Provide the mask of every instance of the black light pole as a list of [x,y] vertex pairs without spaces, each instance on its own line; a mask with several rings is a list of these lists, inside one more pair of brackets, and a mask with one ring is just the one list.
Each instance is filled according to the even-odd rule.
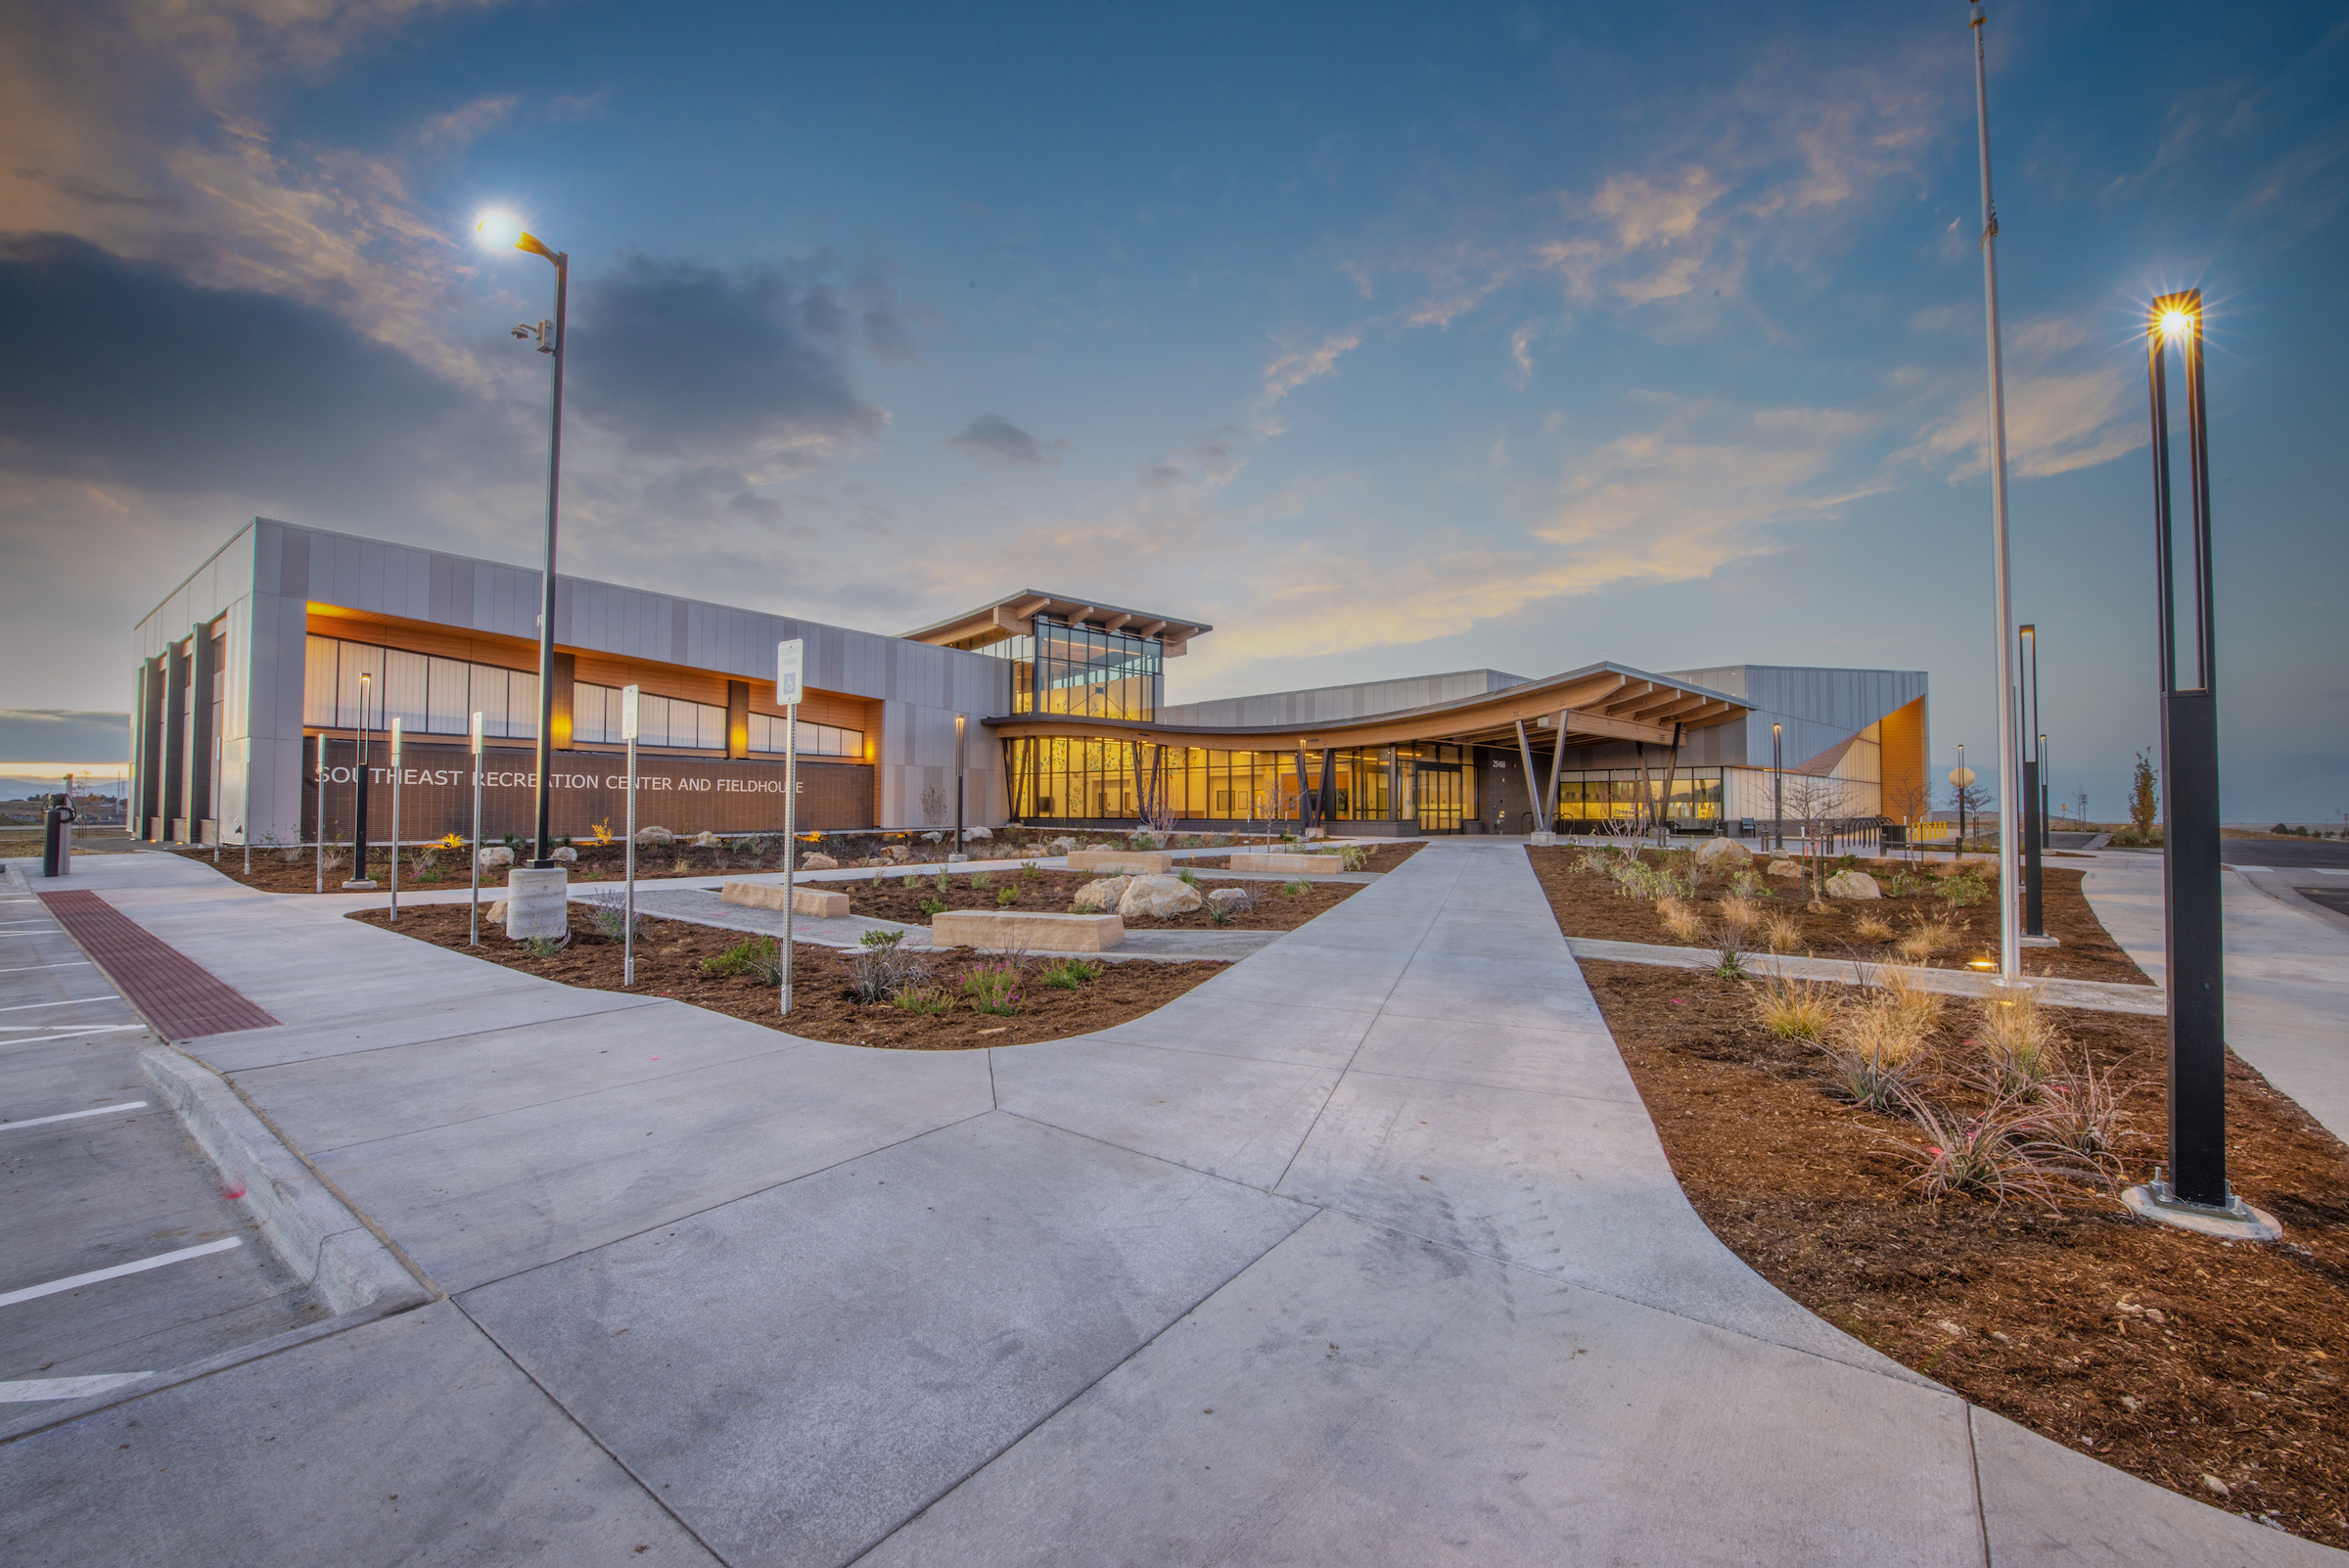
[[1773,847],[1775,852],[1783,852],[1782,753],[1782,723],[1773,723]]
[[2027,937],[2044,937],[2042,860],[2044,798],[2042,791],[2042,759],[2037,745],[2029,742],[2036,735],[2039,716],[2035,623],[2026,623],[2020,627],[2022,660],[2027,669],[2027,690],[2024,694],[2022,723],[2027,745],[2022,764],[2023,856],[2024,890],[2023,932]]
[[[2240,1213],[2227,1180],[2221,848],[2207,438],[2203,381],[2202,301],[2198,289],[2154,299],[2147,329],[2158,607],[2165,902],[2165,954],[2169,1039],[2169,1181],[2155,1183],[2154,1199],[2192,1208]],[[2186,375],[2192,608],[2189,684],[2181,684],[2172,517],[2165,349],[2178,347]]]
[[[552,390],[540,619],[538,721],[534,749],[534,854],[530,866],[544,870],[557,864],[551,857],[550,807],[551,726],[553,710],[553,642],[557,593],[556,566],[558,508],[567,307],[568,254],[554,251],[517,226],[513,247],[547,259],[557,270],[554,319],[517,325],[511,332],[518,340],[536,339],[538,351],[552,356]],[[478,222],[476,232],[502,240],[505,220],[493,215]]]
[[351,876],[345,883],[345,889],[372,890],[376,884],[368,878],[369,733],[369,711],[372,674],[363,670],[360,675],[359,720],[354,748],[355,790],[354,862]]

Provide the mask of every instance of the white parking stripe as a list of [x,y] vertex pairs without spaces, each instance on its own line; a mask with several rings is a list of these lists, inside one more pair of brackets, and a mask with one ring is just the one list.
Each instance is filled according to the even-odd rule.
[[15,1011],[71,1005],[86,1005],[111,1001],[118,1001],[119,997],[110,996],[61,1000],[29,1004],[23,1004],[0,1007],[0,1012]]
[[31,1380],[0,1381],[0,1403],[24,1403],[83,1398],[110,1392],[155,1375],[149,1371]]
[[0,1308],[184,1261],[240,1247],[243,1239],[231,1237],[115,1267],[0,1294]]
[[15,973],[37,972],[61,967],[89,966],[90,960],[62,960],[54,963],[0,969],[0,974]]
[[19,1121],[0,1121],[0,1130],[45,1125],[147,1107],[150,1102],[142,1101],[98,1107],[74,1112]]

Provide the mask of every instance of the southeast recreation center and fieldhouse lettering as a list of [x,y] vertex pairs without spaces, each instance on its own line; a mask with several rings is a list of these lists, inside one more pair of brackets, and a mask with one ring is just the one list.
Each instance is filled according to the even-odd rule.
[[[638,792],[685,792],[784,794],[783,779],[724,777],[675,777],[639,771],[636,781]],[[466,768],[400,768],[400,783],[407,788],[473,786],[474,774]],[[628,776],[624,774],[551,773],[551,789],[626,789]],[[536,774],[530,771],[484,770],[479,776],[484,789],[536,789]],[[393,779],[392,767],[368,765],[370,789],[390,790]],[[333,765],[325,773],[329,784],[352,784],[357,772],[352,766]],[[309,780],[314,786],[319,776],[313,767]],[[800,793],[806,793],[806,781],[801,782]]]

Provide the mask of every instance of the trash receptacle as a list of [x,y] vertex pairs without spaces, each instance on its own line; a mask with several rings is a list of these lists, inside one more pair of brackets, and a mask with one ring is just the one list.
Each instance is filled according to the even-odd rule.
[[44,814],[43,870],[44,879],[69,875],[70,870],[70,825],[76,813],[69,807],[60,805],[49,808]]

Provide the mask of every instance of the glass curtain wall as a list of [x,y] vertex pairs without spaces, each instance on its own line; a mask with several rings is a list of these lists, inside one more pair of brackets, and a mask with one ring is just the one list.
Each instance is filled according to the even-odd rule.
[[[1301,789],[1296,752],[1249,752],[1112,741],[1046,738],[1015,740],[1006,746],[1014,815],[1024,820],[1135,819],[1145,791],[1154,795],[1163,785],[1171,811],[1176,818],[1234,822],[1298,820]],[[1431,830],[1457,830],[1463,817],[1476,815],[1475,772],[1467,747],[1431,745],[1339,751],[1329,755],[1328,821],[1417,819]],[[1303,793],[1322,788],[1324,752],[1304,752]]]
[[1013,712],[1067,714],[1143,721],[1153,720],[1162,696],[1163,645],[1160,639],[1110,631],[1039,614],[1034,618],[1035,635],[999,640],[977,651],[1014,664]]
[[[1640,818],[1641,774],[1636,768],[1583,771],[1561,775],[1559,818],[1567,822],[1603,820],[1632,821]],[[1723,815],[1723,770],[1719,767],[1681,767],[1676,771],[1671,783],[1670,807],[1663,814],[1673,821],[1716,821]],[[1650,764],[1646,790],[1651,808],[1664,801],[1665,779],[1663,767]]]

